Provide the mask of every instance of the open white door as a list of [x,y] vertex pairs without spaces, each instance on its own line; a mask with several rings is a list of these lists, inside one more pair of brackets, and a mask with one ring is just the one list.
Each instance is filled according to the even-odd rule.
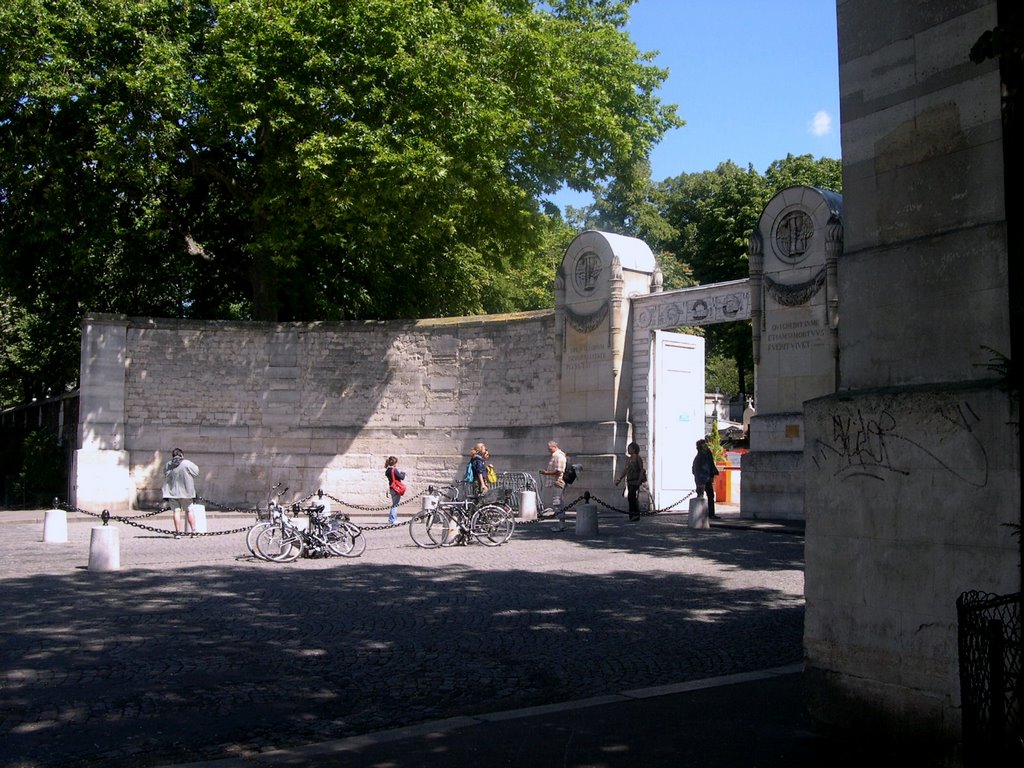
[[[662,509],[674,505],[695,489],[691,469],[696,441],[704,436],[705,340],[701,337],[665,331],[656,331],[653,340],[649,413],[653,416],[650,429],[649,464],[649,485],[654,496],[655,508]],[[675,509],[688,509],[683,504]]]

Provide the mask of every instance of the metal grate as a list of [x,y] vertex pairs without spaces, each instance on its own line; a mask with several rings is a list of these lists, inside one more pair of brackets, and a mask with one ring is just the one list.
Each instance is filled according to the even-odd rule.
[[957,599],[958,634],[964,757],[966,766],[1020,765],[1024,755],[1021,726],[1021,593],[1002,596],[969,590]]

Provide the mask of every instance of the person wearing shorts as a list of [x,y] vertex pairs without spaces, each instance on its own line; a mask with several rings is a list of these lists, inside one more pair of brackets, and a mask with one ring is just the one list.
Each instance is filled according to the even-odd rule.
[[190,508],[196,494],[194,479],[198,476],[199,472],[197,465],[184,457],[183,449],[175,448],[172,452],[172,458],[165,466],[165,482],[162,489],[162,496],[172,510],[175,531],[174,538],[178,539],[181,535],[182,518],[183,512],[189,529],[195,534],[196,527],[194,514]]

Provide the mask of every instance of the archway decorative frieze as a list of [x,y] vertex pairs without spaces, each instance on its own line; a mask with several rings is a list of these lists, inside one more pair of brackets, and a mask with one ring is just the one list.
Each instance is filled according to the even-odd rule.
[[637,329],[644,331],[662,330],[690,326],[696,326],[750,319],[751,309],[749,280],[745,279],[704,286],[699,286],[632,297],[634,322]]

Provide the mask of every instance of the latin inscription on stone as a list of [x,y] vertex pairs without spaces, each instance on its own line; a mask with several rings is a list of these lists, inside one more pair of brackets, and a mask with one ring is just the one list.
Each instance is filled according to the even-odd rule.
[[563,366],[564,370],[575,371],[580,371],[588,369],[595,365],[599,365],[610,361],[610,345],[603,339],[588,339],[585,343],[572,345],[567,351]]
[[816,318],[802,320],[780,321],[771,324],[764,338],[768,352],[780,352],[811,349],[824,346],[828,339],[828,329]]

